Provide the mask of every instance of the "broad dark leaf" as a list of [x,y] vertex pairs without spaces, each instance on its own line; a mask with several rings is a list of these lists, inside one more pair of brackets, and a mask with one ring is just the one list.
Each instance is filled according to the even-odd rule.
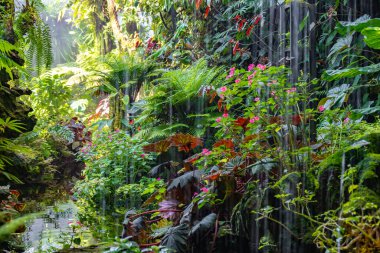
[[187,240],[189,229],[187,224],[180,224],[180,225],[173,227],[169,228],[164,237],[163,237],[160,244],[170,249],[174,250],[175,253],[187,252]]
[[189,224],[191,222],[193,210],[195,206],[194,203],[195,202],[192,202],[184,209],[182,217],[180,221],[180,224],[187,223],[185,224]]
[[233,141],[230,139],[223,139],[218,141],[212,146],[215,148],[223,146],[224,147],[227,149],[233,149],[234,147]]
[[213,228],[214,225],[216,220],[217,215],[215,213],[211,213],[205,217],[198,223],[194,226],[192,228],[189,234],[191,236],[201,235],[203,234],[212,228]]
[[174,179],[170,184],[167,189],[169,191],[177,187],[183,188],[185,186],[189,183],[193,183],[198,181],[201,175],[201,172],[198,170],[194,170],[196,171],[190,171]]
[[169,161],[170,162],[165,162],[156,166],[151,169],[149,173],[152,177],[156,177],[158,176],[170,167],[171,162]]
[[138,231],[144,228],[145,226],[145,221],[143,217],[139,217],[135,219],[132,223],[132,227],[134,228]]

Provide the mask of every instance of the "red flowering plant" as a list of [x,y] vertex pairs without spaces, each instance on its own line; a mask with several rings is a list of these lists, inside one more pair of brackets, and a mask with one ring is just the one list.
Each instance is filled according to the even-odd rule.
[[[5,190],[5,189],[0,191],[1,197],[0,208],[2,220],[0,223],[1,226],[5,223],[11,222],[12,220],[13,219],[18,217],[20,213],[24,210],[26,204],[22,202],[19,200],[20,192],[17,190]],[[15,232],[17,233],[24,232],[26,227],[23,223],[16,228]],[[2,196],[7,196],[5,197]]]
[[233,60],[238,61],[245,62],[252,57],[249,47],[254,44],[258,42],[252,39],[254,33],[260,28],[261,22],[263,20],[263,16],[261,14],[253,15],[246,13],[241,13],[232,18],[231,20],[234,25],[234,29],[232,29],[230,38],[228,42],[232,49],[232,53],[234,57]]
[[0,209],[4,211],[9,211],[15,213],[17,213],[23,211],[25,207],[25,203],[20,202],[17,198],[21,195],[20,194],[18,190],[8,190],[10,191],[6,194],[8,195],[6,199],[2,199],[0,205]]

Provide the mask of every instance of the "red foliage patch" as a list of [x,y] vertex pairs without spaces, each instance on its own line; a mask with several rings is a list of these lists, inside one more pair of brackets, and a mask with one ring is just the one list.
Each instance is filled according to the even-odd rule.
[[234,144],[233,144],[232,140],[228,139],[222,139],[224,140],[220,140],[216,142],[213,146],[215,148],[223,146],[227,149],[232,149],[234,148]]
[[171,137],[170,138],[172,145],[178,147],[178,150],[181,151],[189,152],[190,150],[196,148],[194,147],[201,146],[202,144],[202,140],[199,138],[189,134],[178,133]]
[[171,145],[171,141],[166,139],[161,141],[160,141],[150,144],[147,145],[143,147],[143,151],[146,152],[153,152],[162,153],[167,151]]
[[247,118],[240,117],[236,119],[234,123],[235,123],[236,126],[239,126],[243,128],[245,132],[247,129],[247,125],[249,124],[249,120],[251,119]]
[[195,5],[196,3],[196,9],[199,10],[201,3],[202,5],[203,0],[196,0]]

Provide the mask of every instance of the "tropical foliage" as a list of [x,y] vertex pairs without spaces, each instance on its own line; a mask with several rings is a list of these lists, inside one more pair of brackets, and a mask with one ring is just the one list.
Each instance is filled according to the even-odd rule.
[[[0,189],[0,246],[9,252],[34,250],[17,242],[28,240],[15,234],[34,229],[27,221],[32,217],[25,213],[40,210],[31,207],[47,195],[53,203],[63,198],[72,201],[77,210],[76,216],[63,227],[61,239],[41,239],[41,243],[49,242],[50,248],[40,247],[42,252],[77,250],[102,252],[378,252],[380,248],[380,188],[378,182],[380,174],[380,98],[379,93],[380,61],[380,5],[377,1],[293,0],[259,1],[193,0],[137,1],[115,0],[49,1],[28,0],[19,2],[9,0],[0,2],[0,181]],[[88,243],[87,232],[96,239]],[[35,189],[34,197],[28,196],[30,188]],[[51,212],[44,218],[54,219]]]

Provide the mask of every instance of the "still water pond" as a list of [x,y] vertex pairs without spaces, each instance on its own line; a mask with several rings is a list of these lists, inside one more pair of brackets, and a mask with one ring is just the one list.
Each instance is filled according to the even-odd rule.
[[80,223],[77,218],[77,208],[73,202],[70,201],[63,204],[57,204],[54,206],[49,206],[36,218],[28,222],[26,226],[26,231],[20,235],[25,251],[23,251],[29,253],[40,252],[55,252],[71,248],[87,247],[96,243],[89,230]]

